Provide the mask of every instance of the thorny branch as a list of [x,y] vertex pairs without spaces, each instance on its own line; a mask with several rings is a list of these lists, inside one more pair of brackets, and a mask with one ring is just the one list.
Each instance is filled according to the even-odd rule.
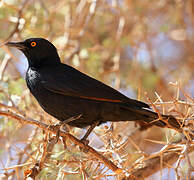
[[162,169],[167,168],[172,168],[172,165],[179,159],[181,154],[184,154],[186,148],[189,153],[193,151],[194,151],[194,143],[193,143],[188,147],[186,147],[186,145],[168,145],[168,149],[166,149],[163,153],[162,151],[158,153],[151,155],[152,156],[142,158],[137,161],[130,170],[130,177],[124,177],[123,180],[134,180],[138,179],[138,180],[146,178]]
[[[129,170],[122,170],[119,168],[112,162],[99,153],[91,147],[85,144],[77,138],[66,132],[60,131],[60,137],[67,138],[83,149],[87,150],[90,153],[96,158],[102,162],[110,169],[114,172],[119,175],[123,174],[127,179],[139,179],[147,177],[156,172],[164,168],[169,167],[179,159],[180,154],[184,154],[188,158],[188,153],[194,150],[194,144],[192,141],[192,132],[183,131],[185,133],[187,132],[186,138],[190,136],[191,143],[187,147],[184,143],[180,144],[166,144],[160,152],[150,155],[143,154],[143,157],[138,160]],[[31,124],[36,126],[46,131],[47,135],[45,139],[48,139],[48,133],[57,134],[59,129],[58,127],[48,125],[42,122],[23,116],[22,113],[18,113],[19,111],[13,107],[1,104],[2,110],[0,110],[0,115],[16,119],[23,124]],[[25,172],[25,175],[29,177],[36,177],[43,167],[45,162],[50,155],[49,152],[51,152],[55,144],[55,139],[45,140],[44,146],[44,150],[40,161],[35,163],[33,167],[29,170]],[[126,176],[126,172],[131,175],[128,177]],[[190,171],[193,170],[191,166]],[[139,147],[135,145],[137,149]],[[15,109],[17,113],[14,112]],[[162,161],[162,166],[160,165]]]
[[[111,76],[116,73],[116,89],[120,84],[120,77],[124,69],[121,67],[129,64],[122,65],[123,62],[130,62],[131,71],[128,67],[127,74],[126,83],[134,86],[133,82],[145,76],[145,71],[142,71],[141,64],[135,60],[138,53],[136,47],[140,47],[144,42],[148,49],[152,73],[159,78],[157,92],[167,92],[162,98],[158,97],[154,105],[163,108],[170,107],[168,112],[174,112],[188,127],[182,132],[184,141],[173,144],[167,142],[161,151],[152,154],[141,152],[145,149],[139,147],[142,135],[142,131],[137,130],[123,142],[113,145],[113,132],[110,132],[110,139],[106,133],[107,141],[111,141],[110,145],[105,143],[103,156],[93,149],[81,144],[78,139],[67,133],[63,132],[59,135],[66,137],[79,146],[86,148],[88,152],[94,153],[93,156],[98,159],[101,163],[91,162],[91,166],[88,165],[89,170],[93,171],[91,177],[98,179],[109,176],[106,174],[109,169],[105,169],[101,167],[105,154],[108,159],[109,151],[114,152],[117,156],[119,160],[119,165],[124,169],[133,163],[132,167],[125,170],[130,175],[127,179],[141,179],[149,176],[156,172],[161,170],[166,167],[173,168],[179,178],[178,169],[181,165],[180,161],[184,158],[189,166],[187,174],[188,180],[193,170],[192,162],[189,156],[193,149],[193,125],[194,127],[193,112],[194,100],[182,90],[182,93],[187,100],[179,99],[181,88],[177,87],[177,98],[174,100],[170,100],[173,96],[173,92],[167,87],[166,78],[168,75],[166,71],[162,72],[169,64],[165,60],[165,65],[157,66],[157,61],[155,61],[154,48],[152,42],[155,36],[161,34],[161,27],[159,32],[153,32],[151,27],[156,25],[149,22],[155,22],[155,18],[162,17],[162,13],[168,16],[169,9],[172,4],[175,11],[176,5],[181,11],[181,3],[177,2],[170,4],[164,2],[163,6],[160,5],[153,9],[152,7],[154,2],[142,5],[139,1],[123,1],[124,8],[116,1],[90,1],[82,0],[77,2],[73,1],[59,1],[53,4],[49,1],[44,4],[40,1],[41,5],[46,13],[43,25],[38,21],[34,24],[36,32],[33,30],[32,36],[46,36],[47,38],[58,39],[61,35],[66,36],[67,41],[64,46],[64,51],[70,51],[69,46],[75,46],[71,54],[65,58],[67,63],[72,61],[74,55],[78,55],[84,47],[88,53],[98,54],[103,65],[103,55],[106,55],[104,62],[110,62],[112,53],[114,51],[113,68],[109,71],[110,68],[104,63],[104,69],[99,71],[104,75]],[[25,147],[20,152],[18,156],[17,165],[13,166],[10,165],[13,158],[11,154],[12,139],[7,131],[6,144],[11,144],[5,148],[8,153],[7,163],[5,165],[0,161],[7,177],[12,175],[19,179],[23,176],[17,172],[22,168],[31,165],[30,172],[26,171],[26,176],[36,177],[49,158],[52,148],[56,143],[49,138],[49,134],[56,134],[57,130],[49,129],[47,124],[26,118],[25,114],[21,112],[14,106],[7,106],[0,104],[2,115],[16,119],[20,121],[27,120],[26,123],[34,124],[37,128],[32,133],[32,138],[28,139]],[[14,16],[17,20],[14,25],[14,27],[8,28],[6,20],[1,27],[6,27],[11,34],[3,36],[4,37],[3,43],[9,40],[14,36],[25,37],[26,33],[22,35],[23,29],[19,27],[22,19],[24,17],[27,25],[33,23],[35,15],[39,19],[39,14],[34,14],[36,10],[34,4],[39,2],[34,0],[31,8],[32,1],[24,0],[18,5],[13,6],[4,1],[0,2],[6,6],[12,8],[17,11]],[[188,75],[190,69],[192,73],[193,62],[192,41],[187,34],[186,40],[188,51],[183,61],[180,55],[180,65],[179,60],[175,61],[178,73],[184,66],[188,68],[188,73],[184,73],[182,79],[186,82],[182,84],[183,88],[187,83],[187,77],[192,77]],[[39,128],[45,129],[45,134],[44,142],[40,141],[43,146],[43,152],[39,161],[33,157],[34,153],[33,151],[27,154],[27,150],[31,149],[31,143],[38,140],[35,137]],[[132,158],[127,165],[121,164],[131,158],[126,160],[122,150],[126,149],[131,143],[142,157],[134,163]],[[84,179],[88,176],[85,168],[85,161],[80,162],[73,160],[68,163],[73,163],[80,164],[80,171],[69,171],[62,168],[61,172],[65,175],[67,174],[71,175],[82,174]],[[10,57],[5,56],[0,68],[0,78],[3,80],[4,73],[10,58],[16,58],[4,45],[3,48]],[[128,58],[123,51],[128,45],[123,48],[123,44],[126,40],[135,52],[135,56]],[[191,1],[186,2],[188,3],[183,3],[184,8],[182,14],[187,13],[188,17],[193,18],[193,6],[188,6]],[[59,18],[61,11],[67,4],[71,10],[66,15],[65,21]],[[138,99],[141,99],[140,94],[145,91],[141,89],[142,85],[140,80],[139,87]],[[110,36],[113,39],[107,47],[102,44],[108,41]],[[135,11],[137,5],[140,7],[146,7],[141,10],[141,13]],[[180,27],[183,29],[193,29],[187,25],[182,26],[180,21]],[[26,8],[29,4],[28,12],[32,15],[27,16]],[[89,39],[91,46],[84,46],[84,44],[88,44]],[[170,37],[171,31],[169,27],[168,36]],[[8,12],[5,20],[11,15]],[[43,31],[45,23],[48,27]],[[117,36],[115,47],[113,42]],[[176,168],[172,166],[176,161]],[[115,159],[113,164],[118,164]],[[150,13],[154,17],[148,17]],[[144,31],[140,31],[142,25]],[[31,111],[35,107],[29,107]],[[178,87],[176,83],[172,86]],[[94,163],[94,170],[91,168]],[[7,98],[10,102],[12,98]],[[31,156],[31,162],[28,161]],[[124,176],[122,173],[118,176]],[[164,103],[161,99],[164,98]],[[104,24],[101,23],[103,19]],[[25,29],[29,30],[27,26]]]
[[[109,168],[116,173],[121,172],[121,170],[113,163],[109,160],[107,159],[102,155],[98,153],[98,152],[88,145],[86,145],[81,141],[75,137],[68,133],[60,131],[60,136],[66,138],[70,139],[73,142],[78,145],[82,148],[85,149],[94,156],[101,161]],[[0,111],[0,115],[1,115],[16,119],[17,120],[21,123],[26,124],[31,124],[37,126],[42,129],[46,131],[50,132],[54,134],[56,134],[58,133],[58,129],[54,128],[53,127],[42,122],[40,122],[30,118],[26,118],[9,111]]]

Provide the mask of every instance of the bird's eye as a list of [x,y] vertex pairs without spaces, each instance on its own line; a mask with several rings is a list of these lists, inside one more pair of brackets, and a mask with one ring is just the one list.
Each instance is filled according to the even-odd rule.
[[36,46],[36,42],[32,41],[34,42],[31,42],[31,46],[34,47]]

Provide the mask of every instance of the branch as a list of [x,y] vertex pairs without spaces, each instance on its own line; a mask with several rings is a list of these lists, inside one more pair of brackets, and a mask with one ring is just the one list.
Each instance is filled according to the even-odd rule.
[[[104,163],[107,167],[116,173],[120,173],[122,170],[116,166],[113,162],[107,159],[106,158],[91,147],[88,145],[86,145],[81,141],[72,135],[68,133],[60,131],[60,135],[61,137],[70,139],[70,140],[83,149],[85,149],[99,160]],[[13,118],[24,124],[31,124],[36,126],[46,131],[48,131],[54,134],[57,134],[58,132],[58,128],[53,128],[55,127],[45,124],[45,123],[34,120],[34,119],[22,117],[23,116],[14,113],[10,111],[4,111],[0,110],[0,115],[8,117]]]
[[186,145],[167,145],[165,149],[156,154],[152,155],[150,156],[152,157],[146,157],[142,159],[141,159],[129,170],[130,176],[128,177],[123,177],[122,180],[140,180],[150,176],[159,171],[165,168],[172,167],[173,164],[179,160],[179,158],[181,158],[180,154],[183,154],[183,150],[185,153],[186,151],[190,152],[194,151],[194,144],[191,144],[187,149]]

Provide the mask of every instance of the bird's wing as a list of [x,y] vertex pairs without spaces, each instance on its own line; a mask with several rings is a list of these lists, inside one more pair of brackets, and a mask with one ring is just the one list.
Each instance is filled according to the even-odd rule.
[[64,64],[60,64],[60,66],[58,66],[52,69],[50,68],[46,68],[41,71],[41,84],[48,90],[57,93],[65,95],[94,100],[101,101],[125,103],[135,105],[133,106],[144,107],[148,108],[150,107],[146,104],[142,102],[128,98],[116,90],[95,79],[90,77],[83,73],[77,70],[70,66]]

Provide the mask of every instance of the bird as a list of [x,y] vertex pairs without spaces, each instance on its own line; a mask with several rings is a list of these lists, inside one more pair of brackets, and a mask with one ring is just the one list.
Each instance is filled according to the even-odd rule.
[[[134,121],[139,123],[143,127],[155,125],[163,128],[165,127],[175,129],[179,131],[181,128],[180,122],[171,115],[160,115],[152,110],[148,104],[128,97],[111,87],[89,76],[66,64],[62,63],[58,54],[56,47],[49,41],[43,38],[30,38],[20,42],[10,42],[6,43],[7,46],[14,47],[23,52],[27,59],[28,63],[28,68],[26,74],[26,83],[31,93],[39,103],[43,110],[60,121],[74,127],[83,128],[90,127],[82,139],[82,140],[86,140],[95,127],[107,122],[130,121]],[[69,121],[67,120],[72,117],[79,117]]]

